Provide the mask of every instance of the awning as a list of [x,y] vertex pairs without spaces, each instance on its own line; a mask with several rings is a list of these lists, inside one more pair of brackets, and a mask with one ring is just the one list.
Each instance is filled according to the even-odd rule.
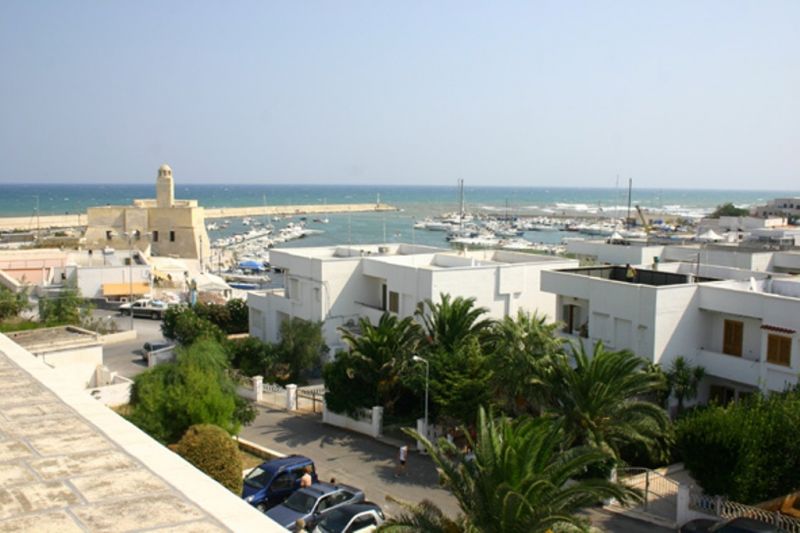
[[148,283],[144,282],[135,282],[131,285],[130,283],[105,283],[102,287],[104,296],[123,296],[132,294],[139,295],[148,294],[150,291],[150,287]]
[[761,326],[761,329],[787,334],[794,334],[795,330],[783,327],[765,324]]

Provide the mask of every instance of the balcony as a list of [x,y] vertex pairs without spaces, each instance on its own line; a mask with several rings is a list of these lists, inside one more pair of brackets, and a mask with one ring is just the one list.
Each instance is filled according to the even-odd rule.
[[713,376],[756,387],[759,385],[760,371],[760,362],[756,360],[700,349],[697,356],[697,364],[705,368],[706,374]]
[[377,324],[385,311],[379,306],[370,304],[363,302],[356,302],[358,306],[359,312],[360,315],[369,319],[372,324]]

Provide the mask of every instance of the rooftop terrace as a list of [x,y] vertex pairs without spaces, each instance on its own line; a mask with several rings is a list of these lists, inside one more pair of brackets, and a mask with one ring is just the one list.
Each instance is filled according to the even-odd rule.
[[[559,270],[562,272],[615,281],[653,286],[662,286],[686,284],[693,281],[688,275],[672,272],[640,269],[636,269],[633,280],[626,278],[627,268],[623,266],[603,266],[601,267],[590,267]],[[719,281],[714,278],[699,277],[696,281],[700,282]]]

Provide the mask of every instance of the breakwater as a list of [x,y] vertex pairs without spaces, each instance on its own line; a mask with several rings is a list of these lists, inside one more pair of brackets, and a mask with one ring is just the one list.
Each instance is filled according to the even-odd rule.
[[[206,219],[235,218],[250,216],[290,216],[299,215],[397,211],[396,207],[384,203],[376,204],[357,203],[359,204],[335,204],[283,205],[221,208],[209,208],[204,210]],[[83,227],[87,224],[87,213],[76,213],[72,214],[56,215],[0,217],[0,230],[6,231],[54,228]]]

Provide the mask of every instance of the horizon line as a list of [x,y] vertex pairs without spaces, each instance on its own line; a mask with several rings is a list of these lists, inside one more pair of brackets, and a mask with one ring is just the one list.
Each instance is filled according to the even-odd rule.
[[[226,182],[189,182],[174,183],[176,188],[183,186],[208,186],[231,187],[261,186],[268,187],[313,187],[317,186],[330,187],[339,187],[376,188],[381,187],[404,188],[456,188],[458,185],[404,184],[388,184],[375,185],[355,183],[339,183],[335,184],[319,183],[271,183],[267,184],[243,182],[232,183]],[[719,188],[685,187],[634,187],[633,190],[662,191],[722,191],[729,190],[743,192],[747,191],[758,192],[795,192],[800,194],[800,189],[758,188],[745,188],[729,187]],[[470,185],[465,184],[465,188],[474,187],[493,189],[509,189],[513,188],[532,189],[554,189],[625,190],[627,186],[613,187],[584,186],[578,185],[559,185],[555,186],[539,185],[486,185],[482,184]],[[120,186],[151,186],[147,183],[137,182],[58,182],[18,182],[14,181],[4,183],[0,180],[3,185],[42,186],[95,186],[99,185],[115,187]]]

